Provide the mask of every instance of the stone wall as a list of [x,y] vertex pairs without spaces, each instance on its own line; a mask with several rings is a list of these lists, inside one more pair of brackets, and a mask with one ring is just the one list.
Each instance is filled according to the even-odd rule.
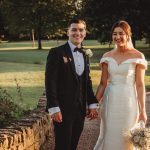
[[49,115],[46,112],[45,114],[45,109],[46,99],[44,96],[39,99],[38,108],[32,111],[26,117],[15,123],[14,123],[7,127],[2,129],[0,129],[0,150],[39,150],[41,149],[41,145],[46,141],[50,134],[51,130],[51,124]]

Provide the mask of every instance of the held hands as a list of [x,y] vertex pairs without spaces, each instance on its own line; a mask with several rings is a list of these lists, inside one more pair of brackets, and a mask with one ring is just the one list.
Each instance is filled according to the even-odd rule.
[[62,116],[61,112],[58,112],[54,113],[52,116],[51,114],[51,119],[56,122],[61,123],[62,121]]
[[[98,116],[98,111],[95,107],[94,109],[88,109],[87,112],[87,118],[89,118],[89,120],[96,119]],[[64,120],[62,120],[62,116],[61,112],[58,112],[54,113],[52,116],[51,114],[51,119],[56,122],[60,123]]]
[[95,107],[94,109],[88,109],[87,112],[87,118],[89,118],[89,120],[96,119],[98,116],[98,111]]

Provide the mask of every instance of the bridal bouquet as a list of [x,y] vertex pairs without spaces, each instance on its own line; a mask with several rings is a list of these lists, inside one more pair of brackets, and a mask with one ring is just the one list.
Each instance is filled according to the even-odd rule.
[[131,130],[126,133],[125,132],[125,137],[127,138],[129,142],[133,144],[133,146],[140,149],[141,150],[149,150],[150,138],[150,128],[145,128],[145,125],[143,121],[141,121],[135,125]]

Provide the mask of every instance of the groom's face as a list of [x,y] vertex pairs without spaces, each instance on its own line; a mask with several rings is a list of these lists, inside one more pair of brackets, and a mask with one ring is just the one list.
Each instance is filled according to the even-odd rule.
[[68,34],[69,39],[74,45],[79,46],[80,46],[80,45],[84,39],[86,35],[86,28],[84,24],[82,23],[72,23],[68,29],[67,36]]

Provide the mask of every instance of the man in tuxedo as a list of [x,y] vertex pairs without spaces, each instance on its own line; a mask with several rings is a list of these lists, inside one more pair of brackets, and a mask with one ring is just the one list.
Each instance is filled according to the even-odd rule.
[[45,77],[45,81],[47,101],[47,105],[46,109],[50,114],[53,121],[54,126],[55,140],[55,150],[76,150],[77,145],[84,125],[84,121],[88,106],[88,118],[92,119],[96,118],[98,114],[97,111],[97,105],[98,101],[94,95],[92,88],[92,83],[89,74],[89,64],[88,57],[82,49],[82,44],[81,44],[84,39],[86,35],[86,24],[83,20],[75,19],[69,23],[67,34],[69,38],[67,43],[61,46],[51,49],[48,55],[47,60]]

